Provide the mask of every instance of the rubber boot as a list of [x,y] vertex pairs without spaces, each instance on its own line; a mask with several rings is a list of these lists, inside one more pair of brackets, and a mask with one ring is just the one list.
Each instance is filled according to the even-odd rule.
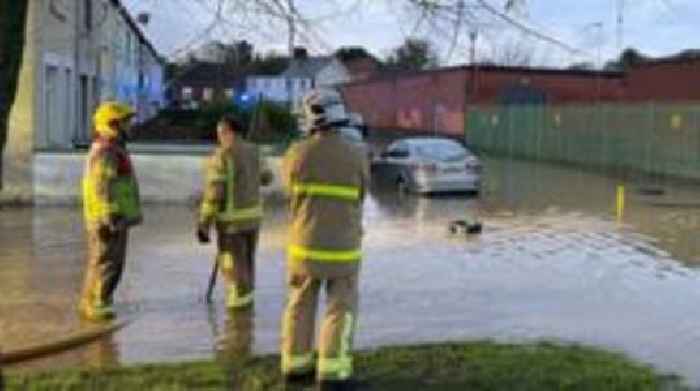
[[351,379],[339,381],[337,380],[322,380],[318,381],[316,389],[318,391],[354,391],[358,389],[358,383]]
[[253,305],[254,299],[254,292],[250,291],[247,295],[240,297],[235,286],[230,286],[228,292],[226,299],[226,307],[231,310],[245,309]]
[[306,373],[290,374],[284,375],[284,380],[285,388],[291,390],[301,388],[305,388],[314,384],[315,378],[315,371],[310,371]]

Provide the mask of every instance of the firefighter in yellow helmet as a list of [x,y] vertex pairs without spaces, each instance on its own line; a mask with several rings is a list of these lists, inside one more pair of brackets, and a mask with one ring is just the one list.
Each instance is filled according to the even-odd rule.
[[260,187],[267,184],[271,179],[270,173],[262,169],[258,149],[255,145],[245,140],[242,135],[244,130],[239,122],[231,117],[225,117],[218,122],[217,133],[219,144],[207,162],[205,184],[197,228],[197,235],[200,243],[208,243],[212,224],[216,226],[218,250],[216,261],[227,284],[226,305],[228,309],[241,309],[250,306],[254,300],[255,276],[255,255],[258,239],[258,232],[263,212],[260,193]]
[[[352,389],[353,361],[351,351],[356,324],[358,304],[358,277],[361,259],[362,217],[362,205],[369,182],[369,166],[365,153],[356,146],[343,139],[337,129],[348,122],[339,94],[330,90],[313,90],[303,101],[304,118],[310,134],[308,138],[292,146],[284,157],[282,167],[282,181],[290,197],[291,225],[288,249],[287,277],[288,293],[286,308],[283,315],[281,357],[281,369],[288,382],[307,382],[315,373],[320,389]],[[319,339],[318,361],[314,362],[313,345],[318,296],[323,285],[327,294],[327,304]]]
[[94,139],[87,157],[83,180],[83,205],[88,244],[87,255],[87,267],[79,309],[83,316],[92,320],[104,320],[114,316],[113,303],[113,294],[120,280],[124,268],[129,227],[142,223],[138,185],[125,143],[131,120],[135,113],[131,107],[119,102],[109,101],[101,104],[94,113]]

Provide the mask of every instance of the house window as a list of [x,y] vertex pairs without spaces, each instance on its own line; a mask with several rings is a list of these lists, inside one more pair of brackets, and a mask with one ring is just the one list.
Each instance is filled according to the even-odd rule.
[[207,102],[211,102],[213,99],[214,91],[213,93],[213,88],[210,88],[208,87],[203,89],[203,94],[202,99]]
[[127,64],[131,64],[132,62],[132,37],[129,30],[127,28],[126,33],[126,42],[125,59]]
[[71,124],[72,116],[72,108],[71,103],[74,99],[73,95],[74,91],[72,87],[73,87],[73,79],[72,70],[68,68],[65,71],[65,82],[64,101],[63,105],[64,115],[64,128],[67,132],[71,129],[72,123]]
[[90,78],[92,90],[91,97],[91,106],[90,113],[94,113],[99,103],[101,94],[101,81],[95,76]]
[[193,93],[193,89],[190,87],[183,87],[182,90],[182,99],[186,101],[188,101],[192,99]]
[[80,75],[80,96],[79,107],[80,111],[78,140],[89,140],[90,116],[89,85],[89,80],[87,75]]
[[54,66],[47,66],[45,70],[44,101],[44,117],[43,119],[44,131],[47,141],[51,144],[59,144],[63,142],[60,138],[60,134],[53,134],[52,130],[58,130],[55,125],[60,122],[56,121],[59,115],[58,102],[60,101],[60,97],[58,96],[59,86],[57,86],[57,80],[58,68]]
[[234,97],[234,93],[235,93],[234,89],[230,88],[229,88],[225,90],[225,94],[228,99],[232,99]]
[[92,31],[93,25],[93,7],[92,0],[84,0],[83,3],[83,17],[84,25],[87,32]]
[[290,79],[286,79],[286,88],[287,90],[291,90],[292,88],[292,80]]

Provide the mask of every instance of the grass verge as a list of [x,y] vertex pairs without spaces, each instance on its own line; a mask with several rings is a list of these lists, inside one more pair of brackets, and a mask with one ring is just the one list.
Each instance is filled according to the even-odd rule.
[[[623,355],[580,346],[545,343],[522,345],[495,344],[488,341],[405,347],[390,347],[358,353],[355,357],[356,375],[362,384],[361,390],[401,391],[410,390],[537,390],[627,390],[634,391],[657,390],[687,390],[679,376],[658,374],[651,367],[633,362]],[[8,390],[285,390],[279,373],[277,356],[243,357],[229,361],[147,365],[131,367],[96,370],[70,370],[42,373],[12,372],[6,375]]]

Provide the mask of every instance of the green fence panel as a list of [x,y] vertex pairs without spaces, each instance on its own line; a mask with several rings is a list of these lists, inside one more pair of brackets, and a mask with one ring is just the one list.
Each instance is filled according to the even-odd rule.
[[628,170],[661,175],[670,175],[700,179],[700,103],[680,104],[639,103],[634,104],[486,106],[468,108],[465,135],[467,143],[480,151],[512,157],[554,162],[570,163],[610,170]]

